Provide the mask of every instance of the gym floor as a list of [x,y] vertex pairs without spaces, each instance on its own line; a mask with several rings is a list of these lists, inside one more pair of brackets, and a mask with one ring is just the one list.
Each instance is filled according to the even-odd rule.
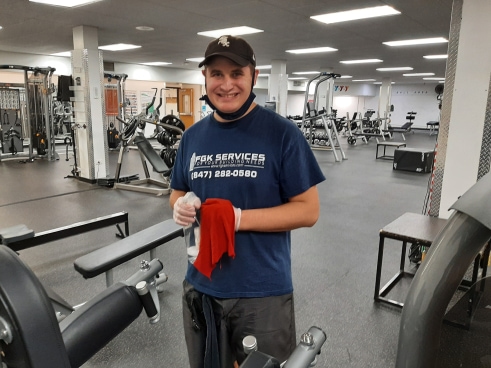
[[[377,258],[379,230],[406,212],[422,213],[430,175],[392,170],[392,160],[375,159],[376,143],[373,138],[366,144],[359,140],[355,146],[345,144],[346,138],[341,138],[348,160],[335,162],[331,151],[314,151],[327,180],[319,185],[321,216],[315,227],[296,230],[292,233],[292,251],[298,337],[315,324],[328,334],[316,367],[390,368],[395,364],[401,311],[375,302],[373,298]],[[29,164],[14,160],[0,162],[0,229],[22,223],[39,232],[122,211],[128,211],[131,234],[172,217],[167,197],[114,189],[88,183],[69,177],[74,160],[65,161],[64,146],[59,146],[60,160],[51,162],[41,159]],[[186,257],[183,238],[178,238],[158,248],[157,253],[169,278],[161,295],[161,321],[150,326],[144,313],[137,320],[90,360],[83,367],[187,367],[187,358],[181,323],[181,286],[186,268]],[[74,270],[73,263],[75,259],[103,246],[117,241],[115,227],[110,227],[21,251],[20,256],[44,284],[49,286],[73,305],[81,304],[105,289],[105,275],[86,280]],[[441,348],[438,361],[439,367],[491,367],[491,357],[473,358],[471,351],[478,349],[474,337],[485,328],[476,321],[469,331],[444,325],[442,329]],[[382,285],[397,271],[400,254],[400,243],[387,240]],[[430,136],[427,130],[405,134],[407,147],[433,150],[437,136]],[[130,150],[125,156],[121,175],[144,174],[136,151]],[[139,268],[140,257],[115,269],[114,280],[124,280]],[[409,284],[404,282],[389,294],[396,299],[402,297]],[[118,151],[110,151],[110,176],[114,175]],[[401,141],[401,134],[395,134],[394,141]]]

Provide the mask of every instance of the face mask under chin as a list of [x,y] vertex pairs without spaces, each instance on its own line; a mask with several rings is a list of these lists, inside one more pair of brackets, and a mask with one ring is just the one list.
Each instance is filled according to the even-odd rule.
[[252,91],[251,92],[248,98],[242,106],[237,111],[230,113],[225,113],[219,110],[212,104],[207,95],[202,96],[199,100],[205,101],[222,119],[232,121],[230,120],[235,120],[239,118],[244,115],[252,104],[256,96]]

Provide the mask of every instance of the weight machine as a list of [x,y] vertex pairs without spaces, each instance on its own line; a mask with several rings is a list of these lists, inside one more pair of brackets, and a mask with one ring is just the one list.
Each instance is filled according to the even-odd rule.
[[122,124],[118,121],[117,117],[125,121],[125,108],[128,104],[125,100],[125,82],[128,76],[127,74],[119,74],[104,72],[104,77],[108,82],[104,85],[105,105],[105,116],[107,129],[108,149],[115,149],[119,146],[120,142],[119,132],[121,132],[123,128]]
[[0,367],[51,368],[74,368],[82,365],[140,316],[144,308],[151,324],[157,323],[160,318],[160,309],[156,286],[156,277],[163,268],[162,263],[157,259],[144,263],[138,271],[125,281],[116,283],[74,310],[58,322],[52,302],[43,286],[31,270],[23,263],[15,252],[7,247],[0,245]]
[[302,334],[299,343],[290,356],[285,362],[281,363],[275,358],[257,350],[257,343],[254,336],[246,336],[243,340],[243,346],[247,357],[244,362],[240,365],[240,368],[307,368],[315,366],[317,362],[317,358],[320,353],[321,348],[326,340],[326,335],[324,331],[316,326],[312,326],[306,333]]
[[[156,89],[154,97],[144,112],[134,116],[127,122],[119,118],[118,119],[125,127],[122,132],[121,137],[121,142],[114,184],[114,188],[143,192],[159,195],[168,194],[170,191],[170,174],[175,160],[176,150],[175,145],[182,135],[185,127],[181,120],[174,116],[170,115],[166,116],[160,121],[147,118],[149,109],[154,104],[157,91]],[[137,179],[121,180],[121,170],[123,162],[124,154],[133,143],[137,145],[145,175],[145,179]],[[154,124],[158,128],[162,129],[156,136],[158,142],[165,146],[158,154],[143,133],[146,123]],[[148,168],[147,161],[152,165],[154,171],[162,175],[162,180],[151,179]]]
[[[52,96],[54,89],[51,79],[55,69],[50,67],[44,68],[15,65],[0,65],[0,69],[7,70],[21,70],[24,75],[24,84],[4,85],[0,94],[0,110],[1,122],[0,143],[2,147],[2,153],[0,153],[0,160],[11,159],[23,159],[27,162],[32,162],[37,157],[45,157],[50,161],[59,160],[58,155],[55,150],[55,138],[52,111]],[[29,143],[28,152],[24,152],[24,142],[27,138]],[[36,154],[33,153],[36,148]]]
[[401,133],[401,136],[405,142],[405,138],[404,133],[408,133],[411,132],[411,128],[413,124],[413,122],[412,122],[415,118],[416,112],[411,111],[409,112],[408,112],[406,117],[407,121],[408,122],[404,123],[401,127],[393,127],[389,124],[387,132],[390,134],[395,133]]
[[[340,74],[322,72],[309,80],[306,87],[305,97],[302,121],[300,128],[312,148],[327,149],[331,149],[333,153],[336,162],[340,161],[336,150],[339,149],[342,159],[347,159],[343,149],[340,143],[338,132],[335,122],[335,113],[328,114],[325,109],[318,111],[318,91],[319,85],[328,80],[340,77]],[[315,88],[313,101],[309,102],[309,89],[312,82],[317,81]],[[317,132],[316,128],[324,129],[323,133]]]
[[[28,368],[72,368],[81,367],[93,356],[137,319],[144,308],[150,324],[159,323],[161,313],[158,295],[158,273],[164,268],[160,260],[154,258],[151,262],[143,261],[139,270],[124,281],[115,283],[89,301],[71,311],[64,319],[58,321],[51,301],[44,287],[28,266],[24,264],[17,254],[6,246],[0,246],[0,326],[0,366],[7,368],[21,367]],[[311,327],[301,338],[300,342],[287,360],[282,366],[286,368],[305,368],[312,367],[326,339],[326,334],[319,327]],[[279,368],[280,364],[276,359],[258,351],[251,351],[240,368]]]
[[352,145],[356,145],[357,138],[361,138],[365,143],[366,144],[368,144],[367,136],[366,138],[365,135],[359,134],[355,134],[359,128],[358,124],[361,123],[362,119],[357,119],[358,112],[355,112],[352,117],[352,119],[349,118],[349,113],[347,113],[347,115],[346,119],[348,123],[347,124],[347,129],[348,135],[347,140],[348,144]]

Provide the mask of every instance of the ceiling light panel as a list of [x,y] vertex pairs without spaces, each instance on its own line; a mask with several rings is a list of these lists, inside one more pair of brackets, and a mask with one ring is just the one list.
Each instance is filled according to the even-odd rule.
[[315,71],[308,71],[304,72],[294,72],[291,74],[300,75],[305,75],[318,74],[321,72]]
[[423,56],[423,58],[430,59],[447,59],[448,57],[448,55],[447,54],[443,54],[441,55],[429,55]]
[[420,45],[429,44],[442,43],[446,43],[449,41],[448,40],[442,37],[439,37],[435,38],[431,38],[417,39],[407,40],[395,41],[383,42],[383,44],[390,46],[399,46]]
[[205,59],[203,57],[199,57],[197,58],[186,58],[186,61],[195,62],[199,63]]
[[50,54],[52,56],[69,57],[71,57],[71,51],[63,51],[65,52],[61,52]]
[[286,52],[296,54],[303,54],[314,53],[329,52],[338,51],[337,49],[329,47],[317,47],[317,48],[297,49],[290,50],[286,50]]
[[408,77],[417,76],[432,76],[435,74],[433,73],[406,73],[402,75]]
[[102,0],[30,0],[28,1],[33,2],[40,3],[53,6],[70,7],[74,7],[81,6],[101,1]]
[[394,15],[401,13],[389,6],[378,6],[374,7],[331,13],[321,15],[313,16],[309,17],[317,21],[328,24],[349,21],[370,18],[376,17]]
[[413,70],[413,68],[411,67],[389,67],[385,68],[378,68],[375,70],[380,71],[404,71]]
[[138,26],[134,28],[137,30],[142,31],[154,31],[154,28],[149,26]]
[[224,35],[230,35],[234,36],[250,34],[265,32],[262,30],[246,26],[241,26],[237,27],[227,28],[222,29],[200,32],[196,33],[199,35],[205,36],[213,38],[217,38]]
[[154,66],[170,65],[173,63],[169,62],[148,62],[146,63],[142,63],[143,65]]
[[340,61],[340,63],[347,64],[353,64],[370,63],[376,63],[383,62],[383,60],[377,59],[360,59],[358,60],[350,60]]
[[140,48],[142,46],[129,44],[119,43],[120,44],[116,44],[101,46],[99,46],[99,49],[109,51],[120,51],[133,49]]

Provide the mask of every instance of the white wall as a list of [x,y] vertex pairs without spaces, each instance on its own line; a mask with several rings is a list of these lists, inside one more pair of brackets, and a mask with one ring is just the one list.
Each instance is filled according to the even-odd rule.
[[406,118],[408,112],[412,111],[417,112],[413,121],[413,127],[426,128],[426,123],[430,121],[439,121],[439,115],[440,111],[438,107],[437,95],[435,91],[436,83],[432,83],[430,84],[394,85],[392,87],[391,104],[394,105],[394,111],[391,115],[391,125],[396,126],[401,126],[407,121]]

